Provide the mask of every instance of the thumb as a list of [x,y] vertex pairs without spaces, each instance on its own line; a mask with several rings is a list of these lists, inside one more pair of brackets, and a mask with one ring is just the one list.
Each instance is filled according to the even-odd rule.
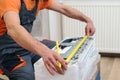
[[86,27],[85,33],[88,37],[89,36],[89,32],[90,32],[88,27]]

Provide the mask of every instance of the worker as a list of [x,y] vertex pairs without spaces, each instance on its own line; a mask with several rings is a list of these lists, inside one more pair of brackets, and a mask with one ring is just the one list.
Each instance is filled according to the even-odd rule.
[[[8,76],[10,80],[35,80],[34,69],[34,63],[39,59],[42,57],[47,70],[52,75],[56,74],[54,73],[56,72],[60,74],[64,74],[64,71],[67,70],[67,62],[54,51],[50,49],[53,48],[55,46],[54,41],[46,40],[41,41],[41,42],[33,38],[33,37],[30,33],[32,29],[33,23],[33,22],[38,14],[39,11],[43,9],[47,9],[55,11],[65,15],[69,17],[86,23],[85,31],[86,35],[93,35],[95,31],[95,29],[92,20],[81,12],[71,7],[60,3],[55,0],[0,0],[0,67],[2,71],[1,73],[2,73]],[[62,69],[58,67],[57,63],[58,61],[61,63],[62,67]]]

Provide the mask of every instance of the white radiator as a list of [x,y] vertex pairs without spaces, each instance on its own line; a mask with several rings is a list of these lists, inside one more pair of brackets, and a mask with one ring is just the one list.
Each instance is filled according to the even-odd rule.
[[[73,7],[74,8],[78,9],[79,10],[88,16],[92,19],[94,24],[96,28],[95,38],[98,50],[101,52],[119,53],[120,53],[120,1],[88,1],[72,0],[74,1],[70,0],[65,0],[67,1],[63,1],[63,3]],[[64,16],[62,16],[62,34],[63,32],[62,36],[63,38],[67,37],[71,36],[69,37],[75,36],[73,37],[78,36],[84,36],[84,33],[85,23],[82,23],[76,20],[74,20]]]

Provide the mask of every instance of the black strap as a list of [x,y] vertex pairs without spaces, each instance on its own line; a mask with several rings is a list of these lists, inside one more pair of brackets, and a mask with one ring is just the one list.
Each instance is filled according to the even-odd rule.
[[[36,7],[35,5],[36,9],[38,6],[39,0],[36,0]],[[24,3],[24,2],[25,1],[21,0],[21,4]],[[47,1],[49,0],[44,0]]]

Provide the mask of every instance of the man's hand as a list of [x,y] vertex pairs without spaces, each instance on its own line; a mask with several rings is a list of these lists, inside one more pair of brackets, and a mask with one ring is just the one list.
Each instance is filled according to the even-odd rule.
[[[51,75],[54,75],[55,73],[56,72],[60,74],[64,74],[64,70],[68,69],[67,68],[67,65],[65,64],[67,64],[65,60],[55,52],[52,50],[47,51],[47,54],[44,54],[44,56],[42,56],[44,63],[47,69]],[[58,66],[58,62],[60,62],[62,66],[60,69]]]
[[85,34],[89,36],[91,36],[95,33],[95,29],[93,23],[91,22],[87,22],[87,24],[85,28]]

